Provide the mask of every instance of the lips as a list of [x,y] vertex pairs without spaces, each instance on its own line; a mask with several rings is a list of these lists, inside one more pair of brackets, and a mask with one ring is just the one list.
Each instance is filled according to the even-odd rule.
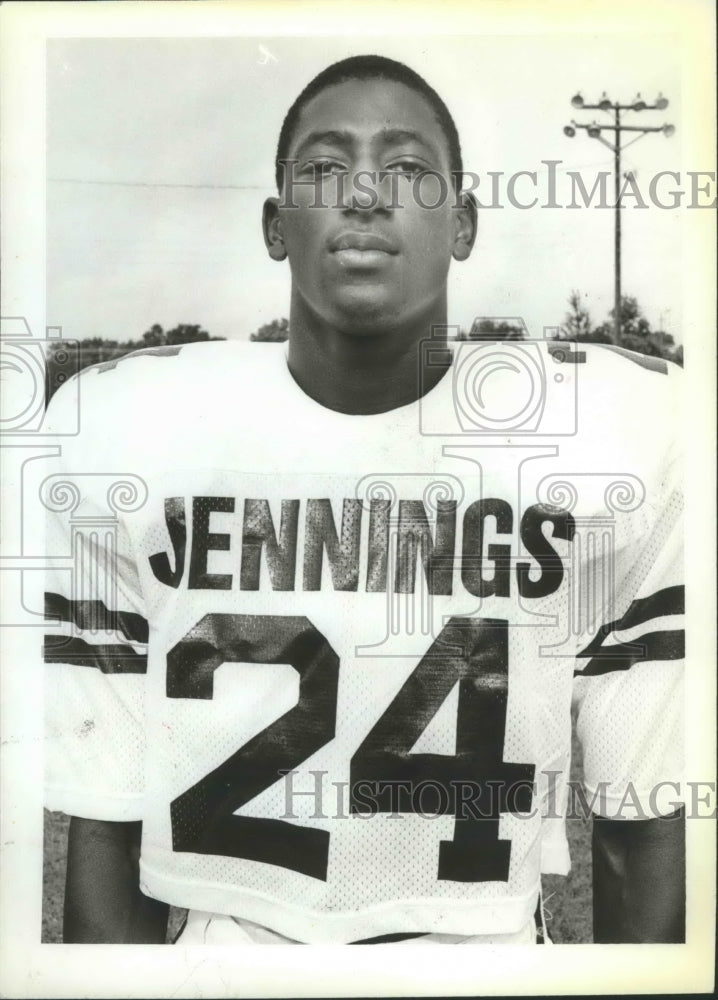
[[342,233],[330,241],[329,248],[331,252],[348,251],[368,252],[373,251],[394,255],[398,253],[398,248],[392,240],[380,234],[372,232],[364,232],[351,231]]

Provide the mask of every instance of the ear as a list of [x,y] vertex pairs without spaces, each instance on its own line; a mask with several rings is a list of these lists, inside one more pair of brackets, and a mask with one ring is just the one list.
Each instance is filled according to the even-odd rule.
[[264,241],[271,258],[276,261],[286,260],[287,254],[282,233],[281,221],[279,215],[279,198],[271,197],[264,202],[262,222]]
[[452,255],[457,261],[467,260],[470,255],[477,235],[478,225],[478,205],[473,192],[462,192],[459,196],[457,205],[455,209],[456,215],[456,232]]

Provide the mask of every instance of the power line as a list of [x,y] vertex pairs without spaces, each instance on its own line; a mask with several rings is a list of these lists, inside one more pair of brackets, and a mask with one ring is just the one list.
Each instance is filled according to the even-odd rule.
[[[630,145],[649,134],[661,133],[668,137],[674,134],[676,128],[671,124],[647,126],[622,124],[621,113],[626,111],[665,110],[670,102],[660,93],[654,104],[648,104],[638,93],[633,101],[628,104],[610,100],[604,92],[600,101],[592,104],[586,103],[579,92],[571,100],[572,106],[577,109],[600,110],[612,115],[612,123],[608,125],[599,124],[594,120],[590,123],[578,123],[574,120],[564,128],[564,134],[570,138],[574,137],[579,129],[583,129],[590,138],[597,139],[614,153],[615,228],[614,235],[614,339],[619,343],[621,332],[621,307],[622,303],[621,288],[621,154]],[[602,135],[602,131],[613,132],[613,142],[609,141]],[[627,143],[621,140],[626,133],[636,133]]]
[[[151,188],[186,189],[231,190],[267,190],[272,184],[225,184],[153,182],[80,178],[48,178],[48,183],[87,185],[112,186]],[[543,175],[552,170],[556,173],[573,171],[605,166],[605,161],[579,164],[565,164],[560,161],[551,167],[540,168],[534,171],[537,175]]]
[[267,190],[268,185],[244,185],[222,184],[200,184],[153,182],[140,182],[69,178],[48,178],[49,183],[57,183],[87,185],[118,186],[129,187],[156,188],[201,189],[230,190]]

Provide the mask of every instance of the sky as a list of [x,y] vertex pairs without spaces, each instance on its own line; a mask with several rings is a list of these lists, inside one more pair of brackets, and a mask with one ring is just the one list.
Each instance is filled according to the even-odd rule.
[[[681,68],[673,35],[623,34],[391,36],[356,37],[90,38],[50,39],[47,46],[47,320],[69,338],[138,339],[155,322],[167,329],[179,323],[199,323],[213,335],[244,340],[262,324],[289,314],[289,268],[267,258],[260,226],[263,199],[274,193],[273,158],[282,117],[301,88],[327,64],[348,55],[371,51],[402,60],[423,74],[450,106],[462,140],[465,168],[480,176],[479,201],[491,205],[489,171],[499,172],[499,207],[480,211],[479,236],[471,259],[452,266],[449,284],[449,322],[468,328],[475,316],[523,317],[532,336],[563,322],[571,290],[580,290],[594,322],[604,322],[613,303],[614,209],[539,207],[548,200],[548,160],[558,160],[556,199],[562,206],[571,203],[569,171],[580,171],[589,192],[599,171],[613,171],[613,152],[581,131],[571,140],[562,131],[570,121],[610,120],[604,112],[576,112],[569,100],[579,90],[587,102],[597,102],[605,89],[610,98],[628,103],[639,93],[650,103],[661,91],[670,101],[667,111],[628,112],[626,124],[675,125],[676,135],[650,134],[624,152],[622,168],[633,171],[648,208],[637,208],[629,195],[623,213],[623,292],[636,297],[647,317],[681,340],[682,209],[661,209],[650,202],[648,184],[657,171],[681,171]],[[540,205],[523,211],[507,202],[506,178],[519,171],[537,171],[536,186],[526,177],[516,180],[516,197],[528,201],[538,194]],[[684,173],[679,184],[667,177],[657,190],[667,205],[670,189],[691,187]]]

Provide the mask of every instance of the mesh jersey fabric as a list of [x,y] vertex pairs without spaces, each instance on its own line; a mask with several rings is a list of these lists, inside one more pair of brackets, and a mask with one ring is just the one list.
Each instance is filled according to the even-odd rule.
[[[47,422],[59,429],[73,390],[80,393],[81,433],[61,441],[61,458],[42,484],[49,509],[48,549],[63,567],[48,575],[46,606],[47,806],[94,819],[143,820],[142,890],[178,906],[235,915],[301,941],[347,941],[400,932],[514,934],[533,916],[541,873],[569,870],[563,815],[568,806],[572,704],[584,750],[586,782],[593,810],[626,818],[672,811],[652,790],[681,778],[683,613],[679,461],[672,443],[680,369],[589,344],[581,355],[547,344],[458,346],[451,370],[417,403],[370,417],[334,413],[309,399],[292,380],[282,346],[216,342],[142,353],[87,370],[52,401]],[[473,367],[492,372],[488,390],[477,396]],[[624,426],[640,398],[641,423]]]

